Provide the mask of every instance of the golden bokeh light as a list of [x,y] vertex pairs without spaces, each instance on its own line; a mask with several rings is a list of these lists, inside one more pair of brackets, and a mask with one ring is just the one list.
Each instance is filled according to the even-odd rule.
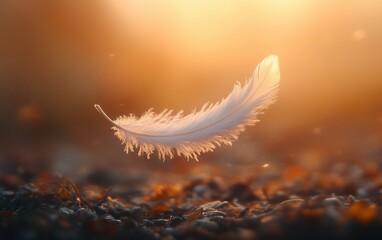
[[[2,31],[0,42],[1,105],[4,110],[3,121],[8,122],[20,118],[25,106],[34,106],[52,129],[46,132],[56,133],[55,127],[76,129],[67,133],[78,142],[86,141],[89,132],[105,123],[95,114],[92,105],[101,104],[112,117],[130,113],[140,115],[151,107],[156,113],[167,108],[189,112],[205,103],[218,101],[229,93],[236,81],[244,82],[252,73],[257,63],[267,55],[274,54],[279,55],[281,71],[281,84],[279,99],[261,118],[262,122],[248,133],[247,138],[271,143],[299,132],[315,133],[312,136],[324,136],[329,130],[327,124],[338,127],[348,120],[361,122],[365,119],[377,119],[381,116],[380,95],[382,88],[379,45],[382,40],[381,16],[378,10],[382,7],[381,1],[301,1],[274,0],[266,1],[155,1],[151,0],[135,1],[122,1],[50,2],[45,0],[2,2],[0,9],[0,27]],[[102,139],[88,141],[102,145]],[[23,135],[20,127],[13,130]],[[3,132],[12,135],[6,127]]]

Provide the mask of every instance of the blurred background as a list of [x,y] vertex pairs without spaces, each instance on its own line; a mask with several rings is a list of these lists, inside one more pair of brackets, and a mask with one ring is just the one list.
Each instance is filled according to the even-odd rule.
[[[223,1],[218,0],[170,1],[141,0],[77,1],[20,0],[0,2],[0,151],[1,171],[46,171],[57,172],[74,179],[101,168],[117,174],[134,176],[147,171],[170,174],[188,173],[192,174],[235,174],[245,168],[249,174],[259,171],[265,163],[282,165],[292,162],[306,168],[313,168],[325,161],[344,161],[367,160],[381,163],[382,123],[381,95],[382,85],[382,28],[381,1],[342,0],[334,1],[311,0]],[[244,82],[261,60],[269,54],[275,54],[279,56],[282,77],[278,102],[268,109],[256,126],[249,128],[232,147],[222,147],[211,153],[202,155],[198,163],[179,158],[162,162],[155,158],[148,160],[135,154],[126,155],[118,139],[114,137],[109,125],[95,110],[93,105],[98,102],[112,118],[125,114],[133,113],[138,116],[151,107],[157,112],[167,108],[189,112],[207,102],[219,101],[230,92],[236,81]]]

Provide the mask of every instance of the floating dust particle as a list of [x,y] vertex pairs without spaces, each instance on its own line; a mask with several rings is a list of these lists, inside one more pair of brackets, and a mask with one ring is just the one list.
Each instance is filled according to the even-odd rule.
[[271,165],[267,163],[265,164],[263,164],[262,166],[263,168],[267,168]]

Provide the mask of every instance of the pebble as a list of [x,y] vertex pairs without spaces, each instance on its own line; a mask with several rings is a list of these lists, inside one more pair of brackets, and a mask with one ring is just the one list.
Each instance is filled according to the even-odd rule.
[[111,223],[113,223],[118,224],[122,222],[121,220],[117,219],[116,219],[111,215],[105,215],[104,218],[105,220]]
[[168,220],[164,219],[157,219],[153,220],[154,225],[159,226],[166,226],[168,224]]
[[93,211],[89,209],[83,208],[79,208],[77,211],[77,212],[80,216],[92,218],[96,218],[97,216],[97,214]]
[[112,209],[112,215],[118,218],[123,217],[128,217],[132,216],[131,210],[130,212],[128,209],[120,207],[116,207],[118,208]]
[[66,215],[72,215],[76,212],[70,209],[65,207],[61,207],[59,210],[59,213]]
[[184,217],[172,217],[170,221],[170,226],[174,227],[175,226],[176,226],[186,221],[187,219]]
[[150,227],[154,226],[154,222],[148,219],[143,219],[142,222],[143,225],[149,227]]
[[208,217],[221,216],[225,217],[226,215],[227,214],[221,211],[215,210],[211,210],[213,211],[207,211],[202,213],[203,216]]
[[108,210],[103,206],[101,205],[97,207],[96,210],[96,211],[100,213],[105,214],[109,213]]
[[346,200],[348,203],[352,203],[356,201],[356,198],[352,195],[348,195]]
[[328,197],[330,198],[325,198],[323,201],[324,204],[328,206],[341,206],[341,204],[340,200],[339,200],[335,197]]
[[10,197],[14,195],[15,195],[14,191],[7,191],[3,189],[5,188],[0,188],[0,197]]
[[217,209],[225,207],[229,205],[230,204],[226,201],[214,201],[212,202],[211,202],[204,204],[198,207],[200,208],[197,209]]

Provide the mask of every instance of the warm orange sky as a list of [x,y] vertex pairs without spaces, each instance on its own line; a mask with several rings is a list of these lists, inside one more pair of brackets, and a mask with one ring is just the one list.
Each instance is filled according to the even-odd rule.
[[[119,83],[121,87],[139,81],[137,91],[150,90],[150,96],[160,108],[168,106],[193,108],[207,100],[218,100],[230,91],[234,81],[242,81],[249,76],[257,63],[266,55],[274,53],[280,56],[282,77],[282,88],[280,102],[285,110],[297,106],[304,111],[311,109],[333,112],[338,110],[336,105],[351,105],[357,102],[371,101],[376,87],[380,89],[381,65],[378,61],[381,55],[378,45],[382,37],[382,28],[378,9],[382,9],[382,4],[377,1],[276,1],[167,1],[163,3],[156,1],[113,1],[109,10],[113,18],[118,22],[117,29],[132,39],[130,60],[132,66],[129,72],[133,77],[124,79]],[[120,63],[128,68],[128,64],[123,61]],[[145,58],[143,52],[147,52],[149,56]],[[117,49],[114,57],[119,58]],[[179,99],[179,95],[189,97]]]
[[[325,1],[320,0],[304,1],[269,0],[265,1],[164,1],[143,0],[139,1],[49,1],[45,0],[25,1],[1,1],[0,6],[0,88],[2,99],[0,106],[7,110],[2,119],[9,120],[16,116],[13,109],[34,106],[43,115],[67,123],[66,117],[72,122],[94,120],[92,105],[99,102],[112,116],[133,112],[138,115],[152,106],[158,111],[167,108],[183,109],[188,112],[208,101],[216,101],[227,95],[236,81],[243,81],[250,76],[256,65],[268,54],[279,55],[281,70],[281,88],[279,101],[267,111],[263,127],[279,133],[303,125],[313,126],[334,117],[346,118],[348,113],[354,118],[367,112],[377,119],[382,113],[379,109],[381,101],[379,96],[382,89],[382,51],[380,45],[382,41],[382,3],[376,0],[366,1],[357,0]],[[80,119],[71,117],[79,113],[83,114]]]
[[[113,166],[124,174],[134,173],[137,166],[168,172],[186,168],[198,175],[202,172],[210,174],[220,170],[214,162],[230,173],[235,164],[240,172],[244,167],[252,174],[252,165],[276,162],[283,164],[294,160],[308,168],[324,160],[361,159],[369,153],[379,152],[382,121],[381,99],[382,85],[382,2],[378,0],[314,0],[288,1],[284,0],[244,1],[202,0],[185,1],[175,0],[158,1],[150,0],[86,0],[80,1],[18,0],[0,2],[0,160],[9,159],[12,166],[18,162],[39,168],[77,177],[98,166],[107,169]],[[111,117],[132,113],[139,115],[151,107],[158,112],[165,108],[182,109],[187,113],[207,102],[215,102],[226,96],[237,81],[244,82],[261,60],[270,53],[280,56],[281,82],[279,98],[260,118],[261,122],[247,129],[231,147],[222,147],[218,150],[199,157],[208,169],[202,171],[200,165],[183,161],[168,161],[164,164],[160,161],[138,158],[136,154],[125,154],[119,140],[114,137],[109,125],[92,107],[98,102]]]

